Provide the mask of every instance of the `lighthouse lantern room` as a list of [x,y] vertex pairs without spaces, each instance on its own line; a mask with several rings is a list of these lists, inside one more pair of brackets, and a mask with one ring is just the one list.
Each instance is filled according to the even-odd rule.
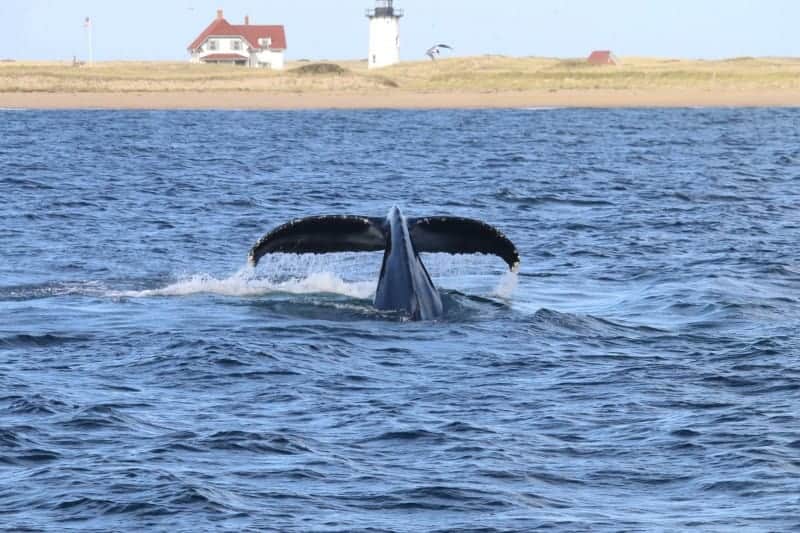
[[369,19],[369,48],[368,65],[370,69],[383,67],[399,63],[400,59],[399,53],[400,47],[399,24],[400,19],[403,15],[403,10],[394,7],[393,0],[376,0],[376,8],[368,9],[366,14]]

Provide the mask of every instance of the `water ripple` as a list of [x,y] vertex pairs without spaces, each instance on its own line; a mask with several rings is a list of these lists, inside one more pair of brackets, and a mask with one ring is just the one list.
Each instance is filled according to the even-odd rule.
[[[4,111],[0,127],[0,196],[0,243],[0,514],[7,530],[310,531],[663,531],[797,530],[800,369],[800,253],[797,175],[800,115],[796,109],[544,109],[540,110],[223,112]],[[501,228],[520,248],[521,271],[511,274],[497,257],[424,254],[422,258],[441,291],[446,314],[436,322],[416,323],[372,307],[381,253],[267,257],[255,270],[244,265],[249,248],[264,232],[288,219],[322,212],[382,216],[396,203],[410,216],[441,214],[481,218]]]

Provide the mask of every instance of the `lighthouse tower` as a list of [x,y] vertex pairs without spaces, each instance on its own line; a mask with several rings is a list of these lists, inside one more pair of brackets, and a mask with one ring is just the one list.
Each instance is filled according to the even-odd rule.
[[370,69],[383,67],[399,63],[400,59],[399,53],[400,47],[399,24],[400,19],[403,15],[403,10],[393,7],[393,0],[376,0],[376,8],[367,10],[367,16],[369,20],[369,48],[368,65]]

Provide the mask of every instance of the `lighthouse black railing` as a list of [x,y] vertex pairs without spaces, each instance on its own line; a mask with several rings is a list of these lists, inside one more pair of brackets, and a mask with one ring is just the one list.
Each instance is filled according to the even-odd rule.
[[404,11],[402,8],[386,7],[379,7],[372,9],[366,9],[366,16],[370,18],[381,17],[400,17],[404,16]]

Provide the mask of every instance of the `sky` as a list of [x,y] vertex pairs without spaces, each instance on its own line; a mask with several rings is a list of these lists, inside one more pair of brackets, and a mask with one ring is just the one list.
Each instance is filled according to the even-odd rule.
[[[401,59],[408,60],[424,59],[424,51],[433,44],[444,43],[454,46],[454,56],[493,54],[519,56],[584,57],[593,49],[611,49],[619,56],[647,56],[709,59],[748,56],[800,56],[800,0],[395,0],[395,5],[406,10],[401,23]],[[216,10],[222,8],[228,22],[241,24],[245,15],[249,15],[252,24],[284,24],[288,41],[287,60],[358,59],[367,57],[368,25],[364,10],[376,4],[370,0],[0,0],[0,19],[5,22],[0,38],[0,57],[21,60],[56,60],[87,59],[88,47],[83,22],[87,15],[93,20],[94,60],[188,60],[187,45],[215,18]]]

